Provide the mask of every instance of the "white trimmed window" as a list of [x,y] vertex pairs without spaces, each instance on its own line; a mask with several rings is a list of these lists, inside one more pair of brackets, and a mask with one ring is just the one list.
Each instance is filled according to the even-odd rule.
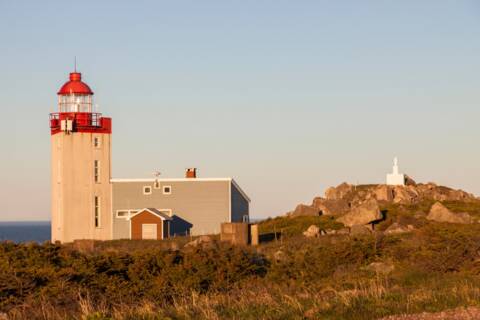
[[170,186],[163,186],[163,194],[168,195],[170,195],[172,192],[172,187]]
[[94,160],[94,179],[95,183],[99,183],[100,181],[100,161],[98,160]]
[[117,210],[116,213],[116,218],[123,219],[128,219],[135,214],[138,213],[139,210],[133,210],[124,209],[120,210]]
[[150,186],[143,186],[143,194],[146,195],[151,195],[152,193],[152,187]]
[[101,224],[100,223],[101,217],[100,202],[100,198],[99,196],[95,196],[94,199],[94,223],[96,228],[100,228]]
[[128,218],[129,216],[129,211],[127,210],[117,210],[116,213],[116,217],[119,218]]

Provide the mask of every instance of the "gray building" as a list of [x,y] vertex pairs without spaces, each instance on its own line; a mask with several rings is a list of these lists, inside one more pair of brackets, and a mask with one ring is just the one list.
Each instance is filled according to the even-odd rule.
[[193,177],[177,179],[112,179],[112,216],[113,239],[131,239],[131,222],[130,217],[144,208],[154,208],[172,218],[170,225],[170,235],[184,235],[188,234],[195,235],[219,233],[221,222],[247,222],[249,218],[249,198],[232,178],[200,178]]

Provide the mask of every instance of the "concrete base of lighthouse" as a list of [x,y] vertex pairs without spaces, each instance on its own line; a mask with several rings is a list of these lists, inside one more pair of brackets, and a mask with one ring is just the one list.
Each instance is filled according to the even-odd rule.
[[[111,221],[111,201],[110,164],[111,134],[105,134],[75,132],[71,133],[59,132],[51,136],[51,153],[52,157],[51,180],[52,201],[51,216],[51,242],[59,241],[63,243],[79,239],[88,239],[107,240],[112,238]],[[95,172],[95,162],[98,166]]]

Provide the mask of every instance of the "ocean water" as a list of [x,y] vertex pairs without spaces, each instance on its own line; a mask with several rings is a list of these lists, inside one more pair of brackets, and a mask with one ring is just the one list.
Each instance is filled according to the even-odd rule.
[[50,231],[51,229],[49,221],[30,221],[22,222],[0,222],[0,241],[10,240],[17,243],[34,241],[37,242],[42,243],[50,240]]

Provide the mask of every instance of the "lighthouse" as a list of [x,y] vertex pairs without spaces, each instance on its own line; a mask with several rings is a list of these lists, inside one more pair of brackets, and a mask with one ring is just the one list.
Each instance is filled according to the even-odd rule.
[[58,90],[58,111],[50,114],[51,146],[51,241],[70,242],[79,239],[91,239],[106,240],[112,238],[112,223],[111,208],[112,204],[111,175],[111,143],[112,123],[111,118],[105,117],[93,110],[93,93],[89,86],[83,81],[81,73],[75,71],[70,73],[69,80]]

